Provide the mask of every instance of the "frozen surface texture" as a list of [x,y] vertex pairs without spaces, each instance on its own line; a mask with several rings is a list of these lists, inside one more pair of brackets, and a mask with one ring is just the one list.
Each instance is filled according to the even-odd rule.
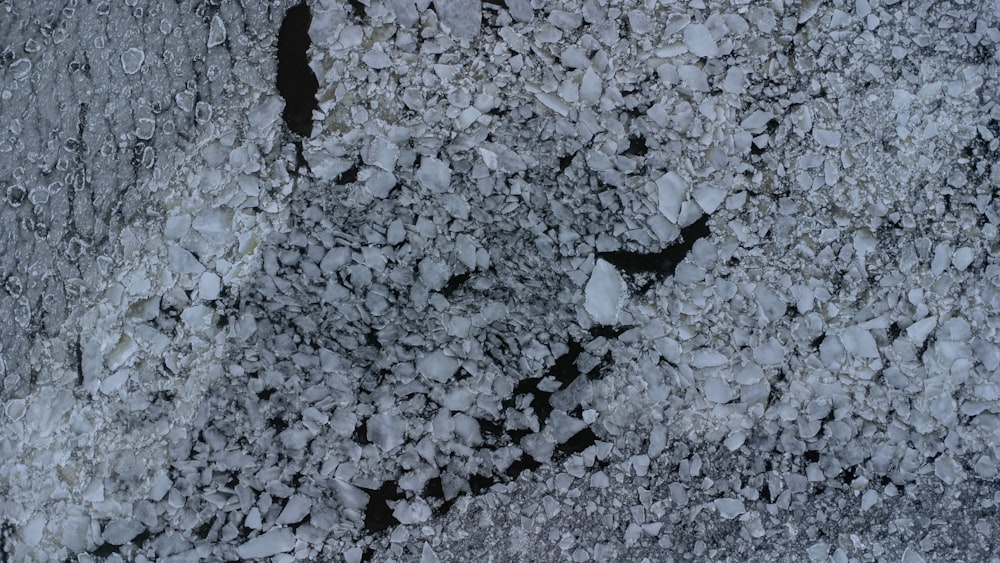
[[666,2],[410,0],[146,3],[127,2],[0,2],[0,407],[0,553],[13,561],[374,560],[378,561],[987,560],[997,552],[1000,444],[1000,206],[999,3],[892,0]]

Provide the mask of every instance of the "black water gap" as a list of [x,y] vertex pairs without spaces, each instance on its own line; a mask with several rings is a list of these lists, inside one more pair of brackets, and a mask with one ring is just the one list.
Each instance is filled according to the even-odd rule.
[[311,21],[311,9],[303,2],[287,11],[279,31],[277,47],[277,89],[285,101],[283,119],[291,131],[304,137],[309,137],[312,132],[312,112],[319,107],[316,97],[318,89],[318,80],[308,65],[308,49],[311,43],[308,32]]
[[679,241],[659,251],[651,252],[618,251],[602,252],[597,253],[597,257],[604,260],[613,265],[624,274],[630,277],[640,276],[653,277],[639,288],[643,292],[651,287],[653,283],[661,281],[675,272],[677,266],[688,254],[696,241],[709,235],[708,220],[709,216],[706,214],[690,225],[681,229]]

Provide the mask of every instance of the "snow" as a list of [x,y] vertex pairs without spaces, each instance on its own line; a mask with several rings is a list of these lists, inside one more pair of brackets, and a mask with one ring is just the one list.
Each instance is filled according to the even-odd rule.
[[585,289],[585,299],[584,308],[596,324],[611,325],[618,323],[619,312],[627,296],[627,292],[624,281],[613,265],[602,259],[598,259],[595,265]]

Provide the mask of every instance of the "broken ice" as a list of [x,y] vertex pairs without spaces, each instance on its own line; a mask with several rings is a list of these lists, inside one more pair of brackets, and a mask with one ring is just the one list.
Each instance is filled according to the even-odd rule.
[[611,325],[617,323],[619,311],[626,296],[626,287],[623,279],[614,266],[602,259],[598,259],[585,289],[585,308],[596,324]]

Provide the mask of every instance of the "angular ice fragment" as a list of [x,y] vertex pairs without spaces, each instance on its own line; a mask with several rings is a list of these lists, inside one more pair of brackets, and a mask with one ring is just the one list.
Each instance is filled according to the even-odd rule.
[[241,559],[248,559],[270,557],[282,553],[290,551],[295,546],[295,536],[293,532],[290,528],[274,528],[266,533],[251,539],[238,547],[237,553]]
[[385,138],[377,137],[370,142],[361,152],[362,159],[366,164],[377,167],[385,171],[390,172],[394,170],[400,151],[398,146]]
[[362,61],[371,68],[376,70],[380,70],[392,67],[393,65],[392,61],[388,55],[381,51],[375,50],[369,50],[362,56]]
[[203,272],[199,281],[199,297],[204,300],[214,300],[219,297],[221,290],[221,279],[216,273],[208,271]]
[[676,224],[680,213],[681,206],[687,194],[688,183],[676,173],[671,171],[665,174],[656,180],[658,191],[658,209],[667,219]]
[[878,492],[872,489],[868,489],[862,496],[861,503],[861,511],[865,512],[871,508],[876,502],[878,498]]
[[711,35],[708,28],[702,24],[690,24],[685,28],[683,36],[685,44],[690,52],[699,57],[716,57],[719,53],[718,44]]
[[47,520],[45,514],[36,514],[22,529],[21,534],[26,544],[30,546],[37,546],[40,542],[42,538]]
[[762,132],[764,128],[771,119],[774,118],[774,114],[760,110],[755,110],[741,122],[740,127],[745,130],[755,134]]
[[611,264],[602,259],[598,259],[585,288],[585,310],[597,324],[610,325],[617,323],[619,310],[626,296],[626,288],[623,278]]
[[932,316],[923,319],[912,324],[906,329],[907,335],[912,342],[917,346],[921,346],[936,326],[937,320],[937,316]]
[[581,82],[580,93],[580,98],[584,101],[590,103],[597,103],[600,99],[603,88],[603,81],[592,68],[588,68],[585,72]]
[[214,15],[211,21],[210,26],[207,44],[208,49],[224,44],[227,38],[227,31],[224,22],[218,15]]
[[714,504],[721,517],[725,519],[733,519],[745,513],[746,510],[743,502],[738,499],[732,498],[718,498],[720,499],[715,499]]
[[840,132],[824,129],[814,128],[812,132],[814,138],[820,145],[832,148],[835,148],[840,146],[842,136]]
[[465,234],[461,234],[456,239],[456,251],[459,261],[463,263],[469,270],[475,270],[477,258],[476,245],[472,238]]
[[707,400],[714,403],[724,404],[732,400],[737,394],[735,390],[725,381],[718,377],[709,377],[705,382],[704,389]]
[[[424,542],[422,549],[420,563],[439,563],[440,559],[427,542]],[[507,4],[510,4],[509,0]]]
[[430,508],[423,499],[417,498],[412,501],[402,500],[398,501],[393,511],[393,515],[401,524],[415,524],[425,522],[430,519],[432,513]]
[[416,362],[417,372],[428,379],[439,382],[444,383],[450,380],[461,364],[457,359],[445,355],[443,351],[439,350],[425,356]]
[[146,528],[143,524],[136,520],[118,520],[110,523],[105,529],[103,533],[103,539],[108,543],[115,545],[123,545],[128,543]]
[[566,117],[569,113],[570,107],[555,95],[543,92],[537,92],[535,95],[538,100],[544,105],[553,111],[564,117]]
[[746,89],[746,82],[745,73],[741,68],[733,67],[728,70],[725,78],[722,84],[723,91],[732,94],[740,94]]
[[446,193],[450,187],[451,173],[450,167],[444,161],[429,157],[425,157],[421,159],[421,164],[415,175],[418,183],[422,187],[433,193]]
[[873,337],[870,332],[859,327],[855,326],[846,329],[840,336],[842,342],[846,351],[856,356],[864,358],[876,358],[880,357],[877,345]]
[[132,75],[139,72],[144,62],[145,56],[144,51],[141,49],[133,47],[123,52],[120,58],[122,67],[124,71],[127,75]]
[[935,460],[934,471],[936,476],[949,485],[953,485],[965,480],[966,474],[962,467],[961,463],[957,462],[950,454],[945,454],[940,456]]
[[442,26],[452,36],[458,38],[472,38],[479,34],[482,20],[482,0],[434,0],[434,9]]
[[377,446],[384,451],[387,452],[403,444],[406,427],[406,421],[402,418],[398,416],[386,413],[380,413],[369,418],[367,422],[367,437],[369,441]]
[[251,126],[256,129],[263,130],[270,128],[277,120],[281,113],[283,106],[281,99],[275,95],[267,98],[249,113],[248,120]]
[[678,75],[687,87],[694,92],[705,92],[709,90],[709,86],[706,72],[702,69],[693,65],[681,65],[677,70]]
[[975,251],[969,247],[963,247],[956,250],[952,259],[952,264],[958,271],[964,271],[973,262],[975,255]]
[[192,253],[178,245],[172,245],[168,247],[168,263],[171,269],[174,273],[185,274],[199,274],[205,270],[205,268]]
[[434,291],[442,289],[447,283],[451,276],[451,269],[445,264],[429,257],[420,261],[418,268],[420,279],[426,287]]
[[294,524],[300,522],[309,514],[312,503],[312,500],[300,494],[297,494],[290,497],[275,522],[280,525],[287,524]]
[[703,184],[694,190],[693,195],[694,199],[706,214],[711,214],[720,206],[725,199],[726,195],[725,191],[713,186]]

